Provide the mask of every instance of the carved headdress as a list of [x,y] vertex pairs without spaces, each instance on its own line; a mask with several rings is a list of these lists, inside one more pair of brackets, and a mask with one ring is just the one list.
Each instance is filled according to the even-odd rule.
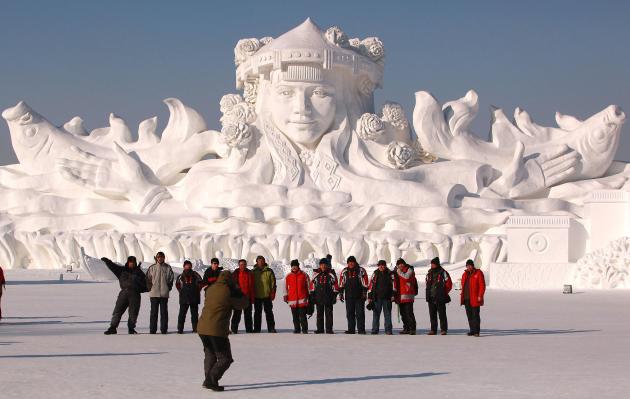
[[339,27],[334,26],[324,32],[309,18],[300,25],[275,39],[268,37],[257,39],[253,38],[240,40],[235,48],[236,80],[236,88],[245,90],[246,98],[248,89],[247,84],[262,79],[270,79],[271,71],[281,71],[284,80],[315,81],[321,80],[323,71],[337,69],[345,69],[362,82],[361,87],[365,87],[364,94],[371,94],[375,87],[382,87],[384,60],[384,48],[382,43],[376,36],[361,40],[357,39],[349,39]]

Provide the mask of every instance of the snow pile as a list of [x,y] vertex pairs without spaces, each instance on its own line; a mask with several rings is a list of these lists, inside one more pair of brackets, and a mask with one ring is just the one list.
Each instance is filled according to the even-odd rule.
[[617,240],[610,242],[607,247],[601,248],[586,255],[578,261],[575,269],[574,282],[577,287],[584,288],[630,288],[630,237],[624,237]]

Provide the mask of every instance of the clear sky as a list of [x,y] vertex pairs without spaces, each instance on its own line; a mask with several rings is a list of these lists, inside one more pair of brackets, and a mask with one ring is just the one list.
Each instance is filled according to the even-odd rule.
[[[388,100],[401,102],[411,117],[414,91],[429,90],[441,101],[459,98],[471,87],[480,95],[480,113],[472,127],[485,138],[489,129],[489,105],[502,106],[510,116],[517,105],[525,108],[537,123],[552,124],[555,110],[584,118],[612,104],[619,104],[626,112],[630,112],[630,1],[404,1],[261,1],[57,1],[3,0],[0,6],[0,109],[8,108],[23,99],[53,123],[61,125],[77,114],[82,117],[88,130],[108,125],[107,115],[114,111],[134,129],[141,120],[157,115],[163,128],[169,115],[161,99],[177,97],[203,114],[210,128],[218,128],[218,102],[223,94],[234,92],[233,46],[242,37],[278,36],[310,16],[323,29],[337,24],[351,37],[379,36],[386,46],[385,88],[376,92],[377,106]],[[0,119],[0,164],[16,163],[5,122]],[[630,162],[630,128],[624,125],[618,159]]]

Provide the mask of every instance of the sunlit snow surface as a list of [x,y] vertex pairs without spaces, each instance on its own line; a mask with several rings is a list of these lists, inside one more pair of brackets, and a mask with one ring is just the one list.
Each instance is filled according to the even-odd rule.
[[[489,290],[482,313],[482,338],[468,337],[464,310],[455,301],[448,305],[449,336],[425,336],[428,324],[426,305],[421,294],[415,306],[420,336],[396,336],[401,324],[394,315],[395,336],[343,335],[346,326],[344,305],[339,302],[335,307],[335,335],[294,335],[288,307],[279,294],[274,306],[279,334],[235,335],[230,336],[235,361],[221,382],[227,390],[219,396],[229,398],[467,398],[626,398],[630,389],[630,291],[589,291],[563,296],[560,287],[557,291],[521,292]],[[171,335],[148,335],[149,300],[144,293],[138,325],[139,336],[127,336],[125,316],[116,336],[104,336],[118,290],[118,283],[96,283],[84,281],[58,282],[59,273],[9,271],[7,276],[9,283],[2,297],[3,319],[0,323],[0,398],[165,398],[200,397],[220,395],[202,388],[203,358],[201,342],[187,323],[185,336],[175,334],[178,305],[176,294],[169,302]],[[371,324],[371,312],[366,313],[368,331]],[[315,317],[309,319],[309,328],[314,329]]]

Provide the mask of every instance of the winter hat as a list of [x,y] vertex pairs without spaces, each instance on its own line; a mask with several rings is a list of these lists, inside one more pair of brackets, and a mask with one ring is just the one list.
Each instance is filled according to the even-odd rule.
[[431,260],[431,264],[436,264],[434,265],[440,266],[440,262],[439,257],[436,257]]
[[188,264],[192,266],[192,262],[190,260],[186,260],[183,262],[183,266],[187,265]]
[[357,263],[356,258],[353,256],[349,256],[347,259],[347,263],[353,262]]
[[129,262],[133,262],[136,266],[138,264],[135,256],[129,256],[127,259],[126,265],[127,264],[128,266]]
[[300,267],[299,261],[297,259],[293,259],[292,261],[291,259],[290,265],[291,267],[296,266]]
[[387,264],[385,260],[380,260],[377,262],[377,266],[383,265],[386,266]]
[[323,265],[328,265],[328,263],[329,263],[327,258],[321,258],[319,262],[319,265],[325,264]]
[[472,259],[468,259],[466,262],[466,266],[470,265],[474,267],[475,266],[473,261]]

